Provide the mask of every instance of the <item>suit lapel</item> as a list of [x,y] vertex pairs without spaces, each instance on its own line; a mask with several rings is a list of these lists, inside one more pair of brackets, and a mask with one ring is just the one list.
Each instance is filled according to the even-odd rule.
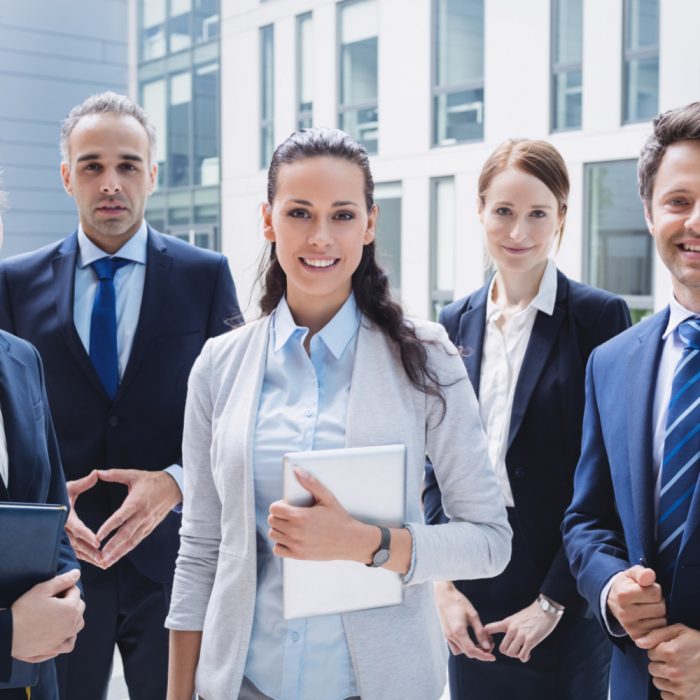
[[75,273],[78,252],[77,231],[63,241],[56,256],[52,259],[54,291],[56,310],[60,328],[67,345],[74,356],[76,361],[95,388],[106,399],[108,398],[85,348],[78,334],[74,323],[73,312]]
[[473,294],[467,309],[460,318],[458,333],[455,343],[459,348],[476,396],[479,396],[481,366],[486,317],[487,296],[490,283],[486,285]]
[[658,369],[662,346],[661,337],[668,321],[668,309],[649,321],[645,332],[638,336],[638,345],[628,354],[626,383],[627,387],[627,430],[631,492],[638,531],[644,553],[648,560],[652,560],[656,549],[654,538],[655,523],[654,513],[653,446],[653,407]]
[[[33,414],[27,414],[27,407],[35,404],[29,393],[29,385],[26,379],[26,365],[12,354],[11,347],[5,338],[0,338],[0,403],[2,411],[8,458],[9,488],[4,484],[0,485],[0,492],[4,490],[5,494],[0,493],[0,500],[24,500],[30,485],[26,480],[31,474],[31,464],[35,458],[33,452],[28,452],[26,448],[36,450],[31,440],[34,433],[31,425],[27,425],[26,418],[33,419]],[[10,488],[15,497],[10,499]],[[28,439],[23,444],[24,437]]]
[[168,294],[169,274],[173,261],[172,257],[167,254],[167,245],[163,236],[155,232],[149,226],[148,234],[146,271],[143,294],[137,326],[132,347],[124,374],[115,401],[125,391],[135,375],[145,355],[161,328],[160,322],[162,309]]
[[560,328],[566,314],[565,310],[568,293],[568,282],[562,273],[557,272],[557,289],[555,305],[551,316],[541,311],[537,313],[518,378],[514,394],[509,433],[508,448],[509,450],[521,426],[534,390],[538,383],[559,334]]

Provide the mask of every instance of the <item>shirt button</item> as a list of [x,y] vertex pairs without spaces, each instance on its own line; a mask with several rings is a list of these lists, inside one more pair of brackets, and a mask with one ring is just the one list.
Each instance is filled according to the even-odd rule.
[[108,417],[108,425],[111,427],[117,427],[119,423],[119,419],[118,416],[113,415]]
[[299,641],[300,637],[299,633],[295,632],[291,632],[290,637],[293,642],[295,642]]
[[314,414],[312,410],[311,409],[307,409],[305,413],[306,417],[312,417]]

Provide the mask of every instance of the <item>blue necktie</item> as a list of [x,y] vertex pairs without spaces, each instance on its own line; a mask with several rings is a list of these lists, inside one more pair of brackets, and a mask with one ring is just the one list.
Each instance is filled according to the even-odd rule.
[[693,317],[680,324],[678,328],[679,334],[685,345],[682,355],[674,374],[665,433],[657,530],[658,555],[657,564],[657,574],[665,593],[669,595],[676,562],[692,498],[700,472],[700,380],[700,318]]
[[89,354],[94,367],[109,397],[113,399],[116,394],[119,383],[119,373],[117,340],[116,299],[114,283],[115,271],[131,261],[115,257],[106,257],[91,263],[98,279],[98,286],[94,301],[91,318]]

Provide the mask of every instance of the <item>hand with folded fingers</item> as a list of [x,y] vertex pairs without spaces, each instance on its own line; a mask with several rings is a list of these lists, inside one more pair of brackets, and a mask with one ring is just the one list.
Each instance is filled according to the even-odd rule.
[[518,659],[525,664],[529,660],[533,649],[554,631],[562,616],[544,611],[536,601],[525,608],[501,620],[488,623],[485,627],[486,633],[490,635],[503,633],[504,637],[499,646],[499,650],[503,655]]
[[[463,652],[467,657],[487,662],[495,662],[495,657],[492,652],[494,646],[490,635],[483,625],[477,612],[469,600],[456,588],[452,582],[445,581],[435,583],[434,588],[437,607],[444,635],[452,654],[457,655]],[[470,628],[477,643],[473,641],[469,632]]]
[[655,687],[661,691],[662,700],[691,700],[700,698],[700,632],[682,624],[674,624],[652,630],[636,640],[637,647],[648,650],[649,664],[648,669]]
[[86,477],[66,482],[70,506],[70,509],[65,528],[72,546],[79,560],[85,561],[98,567],[103,568],[102,556],[100,550],[101,543],[95,533],[86,526],[77,514],[75,507],[76,502],[79,496],[95,486],[99,480],[97,470],[93,470]]
[[615,575],[608,593],[607,604],[609,610],[614,616],[633,641],[646,634],[652,630],[666,626],[666,607],[661,587],[656,581],[656,575],[653,569],[637,565]]

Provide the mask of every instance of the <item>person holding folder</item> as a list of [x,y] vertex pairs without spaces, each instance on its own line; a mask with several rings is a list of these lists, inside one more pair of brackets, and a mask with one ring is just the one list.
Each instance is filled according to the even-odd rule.
[[[69,504],[56,441],[46,396],[41,362],[38,353],[31,345],[8,333],[0,330],[0,502]],[[78,564],[65,532],[60,545],[58,573],[53,579],[35,585],[18,598],[9,608],[0,610],[0,700],[47,700],[59,700],[53,657],[71,651],[83,623],[84,604],[77,585],[80,575]],[[14,660],[40,664],[41,694],[31,694],[31,688],[13,687],[13,667],[17,666]],[[6,203],[6,196],[0,188],[0,245],[2,241],[3,226],[1,215]],[[4,569],[9,564],[0,551],[0,580]],[[31,549],[33,543],[28,539],[26,546]],[[22,538],[24,533],[16,532],[16,538]],[[0,587],[0,598],[5,593]]]
[[[479,403],[492,461],[505,499],[513,534],[512,559],[504,572],[492,580],[441,582],[436,589],[441,618],[453,655],[448,662],[452,700],[533,700],[542,698],[606,700],[611,648],[578,592],[563,550],[560,525],[573,491],[573,475],[580,451],[586,362],[593,348],[630,326],[630,316],[625,301],[608,293],[570,280],[557,267],[551,255],[563,235],[569,191],[568,171],[560,153],[548,142],[513,138],[500,145],[483,165],[478,186],[478,213],[484,229],[486,249],[496,272],[482,288],[442,309],[440,319],[453,343],[459,346]],[[438,472],[428,466],[424,499],[427,523],[447,522],[449,511]]]
[[[262,275],[261,319],[206,344],[190,375],[183,445],[185,484],[182,536],[167,627],[171,628],[168,700],[190,700],[194,691],[207,700],[230,698],[281,700],[323,698],[327,700],[394,698],[405,700],[437,700],[444,690],[446,657],[432,591],[432,580],[494,576],[507,565],[511,536],[501,495],[488,459],[477,403],[459,355],[438,324],[408,320],[390,294],[387,276],[376,263],[374,239],[378,213],[367,151],[341,130],[305,129],[294,133],[276,149],[269,168],[267,202],[262,206],[264,234],[271,247]],[[289,451],[401,444],[407,447],[406,525],[385,531],[351,517],[322,483],[299,469],[296,478],[315,498],[312,507],[295,507],[282,500],[282,456]],[[316,560],[350,560],[362,565],[380,565],[404,576],[403,604],[292,620],[283,619],[281,558]],[[432,458],[452,521],[436,527],[421,524],[420,497],[426,452]]]

